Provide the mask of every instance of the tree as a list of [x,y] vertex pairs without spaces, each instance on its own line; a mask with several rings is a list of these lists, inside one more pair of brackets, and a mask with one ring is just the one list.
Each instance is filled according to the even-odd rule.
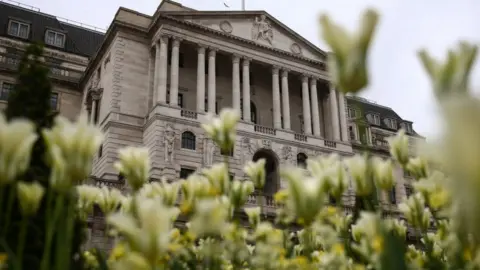
[[[39,136],[33,147],[31,157],[30,166],[20,180],[25,181],[38,181],[47,189],[47,193],[52,192],[49,187],[48,181],[50,173],[50,169],[45,160],[45,143],[41,133],[43,129],[52,127],[54,118],[56,114],[51,107],[52,85],[48,77],[49,70],[42,59],[43,50],[43,46],[38,44],[32,44],[26,50],[20,63],[17,77],[17,81],[13,90],[9,95],[7,108],[5,113],[8,121],[14,119],[23,118],[32,121],[36,126],[36,130]],[[38,269],[43,253],[45,234],[47,203],[44,198],[37,214],[29,224],[27,233],[28,243],[25,248],[25,252],[24,259],[22,264],[24,269]],[[17,202],[14,202],[13,210],[11,214],[11,225],[7,230],[8,232],[5,237],[6,246],[10,249],[15,250],[18,237],[18,227],[22,218]],[[83,238],[83,232],[84,224],[76,220],[74,237],[72,245],[72,255],[79,251]],[[0,246],[0,250],[6,248]],[[3,232],[2,224],[0,226]],[[80,264],[76,262],[74,265]]]

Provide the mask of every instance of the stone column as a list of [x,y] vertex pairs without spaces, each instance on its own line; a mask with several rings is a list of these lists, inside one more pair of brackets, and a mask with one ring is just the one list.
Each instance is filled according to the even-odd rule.
[[179,72],[179,48],[181,39],[175,37],[173,38],[172,47],[171,65],[170,80],[170,105],[173,106],[177,107],[178,105],[178,94]]
[[96,99],[92,99],[92,103],[90,117],[90,123],[95,124],[97,124],[93,121],[95,121],[96,114],[97,112],[98,100]]
[[208,69],[208,112],[212,114],[215,114],[216,93],[216,75],[215,73],[216,69],[215,65],[216,59],[216,49],[212,48],[209,48]]
[[200,45],[197,49],[198,54],[197,59],[197,104],[196,109],[197,107],[197,112],[204,113],[205,111],[205,57],[205,47],[201,46]]
[[320,123],[319,106],[318,102],[317,83],[317,79],[312,77],[310,80],[311,101],[312,116],[313,126],[313,134],[316,136],[321,136]]
[[279,75],[279,68],[273,65],[272,70],[272,87],[273,109],[273,118],[274,128],[279,129],[283,128],[282,127],[281,118],[281,103],[280,96]]
[[288,76],[288,70],[283,69],[285,70],[282,70],[281,78],[282,82],[282,92],[283,118],[283,128],[288,130],[291,128],[290,121],[290,114],[289,97]]
[[242,79],[243,87],[243,120],[247,122],[251,122],[250,101],[250,83],[249,76],[250,72],[249,70],[250,60],[244,57],[243,62],[243,81]]
[[308,83],[308,77],[305,75],[303,75],[302,80],[302,89],[303,109],[304,133],[307,134],[312,134],[311,125],[312,127],[310,111],[311,113],[310,107],[310,103]]
[[240,103],[241,99],[240,82],[240,69],[239,65],[240,61],[240,57],[237,55],[233,55],[232,62],[233,65],[232,70],[232,105],[234,110],[240,115],[241,115],[240,108],[241,108]]
[[156,41],[155,44],[155,54],[154,73],[154,89],[153,87],[154,97],[153,99],[154,107],[157,102],[159,80],[160,70],[160,45],[159,41]]
[[330,87],[330,93],[329,98],[331,114],[332,126],[333,135],[333,139],[338,141],[342,138],[340,136],[339,115],[338,105],[337,102],[336,91],[332,85]]
[[164,104],[166,103],[167,72],[168,64],[167,60],[168,58],[168,39],[170,39],[166,36],[162,36],[160,39],[160,49],[159,64],[159,68],[157,95],[157,101]]
[[348,130],[347,123],[346,113],[345,98],[344,94],[340,92],[338,92],[339,114],[340,119],[341,133],[342,141],[348,142],[349,140]]

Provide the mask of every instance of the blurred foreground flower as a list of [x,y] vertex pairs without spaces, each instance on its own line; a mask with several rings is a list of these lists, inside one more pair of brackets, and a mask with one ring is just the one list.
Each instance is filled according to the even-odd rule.
[[222,151],[229,152],[234,147],[236,135],[236,125],[240,117],[236,111],[232,109],[223,109],[220,113],[219,117],[214,118],[211,116],[208,124],[202,124],[202,127],[205,131],[208,136],[220,147]]
[[89,123],[85,115],[81,115],[76,123],[72,123],[62,116],[58,116],[55,120],[55,124],[52,129],[42,131],[46,142],[47,152],[47,159],[52,169],[50,176],[51,185],[58,190],[64,191],[73,185],[82,183],[91,172],[93,157],[101,145],[103,138],[103,134],[99,128]]
[[2,113],[0,115],[0,186],[13,182],[19,176],[26,171],[30,163],[30,160],[32,147],[38,137],[35,133],[35,126],[30,122],[22,120],[17,120],[10,123],[7,123]]
[[114,167],[126,178],[128,183],[132,188],[134,192],[138,191],[142,186],[146,182],[147,182],[150,170],[150,160],[149,155],[148,148],[143,147],[139,148],[135,147],[125,147],[127,148],[120,149],[118,154],[119,156],[119,161],[114,164]]
[[19,201],[22,212],[23,215],[28,216],[34,215],[37,211],[40,205],[41,200],[46,190],[37,182],[29,183],[20,182],[17,188]]
[[333,53],[329,55],[328,64],[328,69],[331,74],[331,79],[333,83],[341,92],[348,93],[356,93],[366,87],[369,81],[369,77],[367,68],[368,56],[368,50],[377,25],[378,15],[374,10],[367,10],[363,15],[360,28],[357,33],[353,34],[348,33],[344,28],[331,22],[330,18],[326,15],[320,16],[320,23],[324,40],[330,47]]

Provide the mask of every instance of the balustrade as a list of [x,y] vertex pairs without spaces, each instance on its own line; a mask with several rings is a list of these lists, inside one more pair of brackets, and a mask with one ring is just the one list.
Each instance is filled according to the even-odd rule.
[[258,125],[255,125],[254,128],[255,132],[271,135],[276,135],[276,129],[271,127],[267,127]]

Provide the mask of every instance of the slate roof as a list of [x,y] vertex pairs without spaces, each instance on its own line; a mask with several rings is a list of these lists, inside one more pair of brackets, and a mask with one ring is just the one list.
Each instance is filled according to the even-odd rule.
[[0,36],[4,36],[17,39],[24,40],[24,39],[8,35],[9,20],[14,19],[30,24],[30,31],[28,41],[44,43],[46,29],[56,30],[66,34],[65,48],[52,47],[66,52],[89,57],[93,55],[103,40],[104,34],[94,30],[78,26],[60,21],[57,17],[34,10],[25,8],[4,2],[0,2]]
[[[386,125],[384,121],[387,118],[396,120],[398,129],[400,129],[400,123],[404,122],[412,124],[412,122],[401,118],[394,110],[388,107],[374,103],[365,99],[356,97],[347,97],[347,105],[356,109],[358,108],[362,111],[362,115],[365,121],[367,121],[366,116],[368,113],[372,113],[380,115],[380,128],[392,131],[396,131],[398,130],[393,130]],[[418,136],[422,137],[414,131],[412,126],[413,133],[412,135]]]

